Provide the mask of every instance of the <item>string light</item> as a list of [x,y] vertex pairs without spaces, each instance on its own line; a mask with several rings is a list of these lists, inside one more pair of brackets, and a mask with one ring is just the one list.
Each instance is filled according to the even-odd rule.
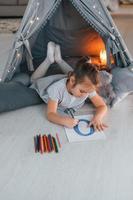
[[0,83],[2,81],[1,77],[0,79]]
[[17,53],[17,58],[19,58],[21,54],[19,53]]
[[96,7],[94,4],[93,6],[94,10]]
[[[30,30],[36,19],[38,21],[40,19],[37,15],[37,14],[39,7],[40,3],[38,1],[36,4],[37,6],[34,12],[33,13],[32,20],[31,18],[29,27],[27,31],[27,36],[30,32]],[[34,16],[34,14],[35,14],[35,15]]]
[[31,20],[30,23],[33,24],[34,22],[34,20]]
[[[36,3],[37,7],[35,10],[35,14],[36,14],[34,17],[34,20],[33,18],[33,16],[31,20],[29,20],[29,24],[30,22],[29,27],[27,31],[27,34],[26,35],[30,33],[30,29],[33,24],[34,24],[35,20],[39,21],[37,20],[41,19],[37,16],[37,11],[38,11],[40,3],[38,2]],[[10,66],[9,65],[7,72],[7,73],[11,73],[13,72],[11,71],[16,69],[15,66],[12,70],[10,69],[9,71]],[[21,56],[20,52],[19,54],[17,50],[16,57],[19,59]],[[34,15],[34,11],[33,14]],[[1,78],[0,80],[1,82]]]

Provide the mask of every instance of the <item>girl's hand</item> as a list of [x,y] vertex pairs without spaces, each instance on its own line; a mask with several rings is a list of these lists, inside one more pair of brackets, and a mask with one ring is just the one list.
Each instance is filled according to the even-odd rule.
[[68,117],[69,118],[66,118],[65,126],[69,128],[72,128],[78,124],[79,120],[77,119],[72,118]]
[[88,126],[91,127],[89,126],[93,125],[95,130],[102,131],[109,126],[107,126],[107,125],[103,123],[101,119],[97,117],[93,117],[93,118],[89,124]]

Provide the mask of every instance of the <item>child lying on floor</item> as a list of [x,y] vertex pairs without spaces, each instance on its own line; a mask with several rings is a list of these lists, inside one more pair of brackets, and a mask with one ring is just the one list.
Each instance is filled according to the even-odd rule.
[[68,74],[68,76],[54,83],[47,88],[47,116],[48,120],[54,123],[68,127],[72,128],[78,124],[78,120],[68,116],[63,116],[58,113],[58,107],[64,111],[68,108],[72,108],[75,112],[78,108],[82,107],[88,97],[96,108],[95,114],[89,125],[89,126],[93,125],[96,130],[101,131],[105,129],[107,125],[103,123],[103,118],[107,111],[107,107],[102,98],[97,94],[96,89],[99,84],[99,72],[95,65],[85,62],[79,62],[78,66],[73,70],[61,57],[60,46],[50,41],[48,44],[47,56],[45,60],[37,69],[31,76],[31,81],[33,82],[37,79],[43,77],[48,69],[48,68],[53,62],[57,62],[61,68],[63,72]]

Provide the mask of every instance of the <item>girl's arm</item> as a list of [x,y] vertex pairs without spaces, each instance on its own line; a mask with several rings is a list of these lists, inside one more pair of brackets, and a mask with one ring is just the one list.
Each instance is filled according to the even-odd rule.
[[69,128],[71,128],[75,126],[78,122],[78,120],[76,119],[74,119],[70,117],[62,116],[57,113],[58,102],[54,101],[50,99],[49,99],[47,107],[47,116],[48,120],[56,124],[57,124],[68,127]]
[[101,119],[104,117],[107,112],[107,106],[103,100],[102,97],[101,98],[98,94],[96,95],[95,96],[91,98],[91,100],[93,104],[96,108],[96,111],[95,116],[100,118]]
[[96,107],[96,112],[92,120],[91,119],[91,124],[90,122],[89,126],[93,124],[95,128],[96,129],[100,131],[104,130],[104,128],[108,127],[107,125],[102,122],[103,118],[107,112],[107,106],[103,100],[102,97],[101,98],[98,94],[96,95],[90,99],[95,107]]

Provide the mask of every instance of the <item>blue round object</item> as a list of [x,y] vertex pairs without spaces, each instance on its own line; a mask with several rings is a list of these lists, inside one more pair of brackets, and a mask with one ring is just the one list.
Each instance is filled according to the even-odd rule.
[[[79,128],[79,124],[77,124],[74,128],[75,132],[82,136],[86,136],[91,135],[95,132],[93,125],[88,128],[88,132],[86,133],[85,134],[81,132]],[[88,120],[84,119],[80,119],[79,122],[81,122],[82,121],[87,123],[85,124],[89,124],[91,122]]]

